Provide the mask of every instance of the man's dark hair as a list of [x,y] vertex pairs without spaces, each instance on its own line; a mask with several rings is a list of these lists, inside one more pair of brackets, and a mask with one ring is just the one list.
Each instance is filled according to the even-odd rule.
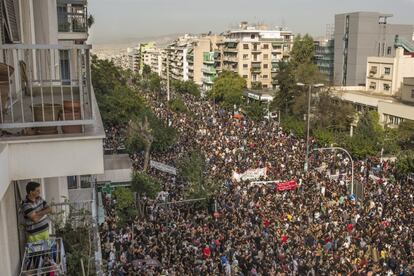
[[30,194],[31,191],[35,191],[38,186],[39,188],[40,184],[41,183],[30,181],[32,182],[28,182],[26,186],[26,190],[27,194]]

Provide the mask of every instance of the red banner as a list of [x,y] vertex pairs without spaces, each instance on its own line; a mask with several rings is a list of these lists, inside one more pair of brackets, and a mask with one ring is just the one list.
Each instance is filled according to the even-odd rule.
[[276,188],[277,191],[282,191],[293,190],[297,188],[297,184],[295,180],[291,180],[291,181],[277,183],[275,188]]

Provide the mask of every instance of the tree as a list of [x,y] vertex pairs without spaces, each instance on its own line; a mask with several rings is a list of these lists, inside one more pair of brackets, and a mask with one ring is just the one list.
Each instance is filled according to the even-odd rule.
[[128,86],[118,85],[113,88],[114,89],[106,94],[99,97],[98,103],[103,121],[105,125],[109,125],[126,126],[128,122],[132,116],[136,116],[146,107],[145,101],[139,94],[132,91]]
[[398,137],[397,137],[399,145],[404,149],[414,149],[414,121],[410,120],[405,120],[399,125],[398,130]]
[[161,190],[161,186],[158,180],[152,177],[144,172],[136,171],[135,170],[132,174],[132,179],[131,186],[132,190],[136,192],[137,194],[137,199],[138,197],[137,204],[140,217],[144,214],[143,210],[144,210],[143,202],[141,200],[141,196],[145,195],[152,199],[155,199],[157,195]]
[[260,101],[252,101],[248,104],[244,106],[246,107],[243,108],[249,118],[255,121],[259,121],[263,119],[265,115],[265,111]]
[[403,151],[398,156],[396,165],[398,174],[401,176],[399,177],[405,177],[409,175],[414,173],[414,151]]
[[312,128],[322,128],[327,129],[332,132],[347,132],[355,119],[355,110],[349,103],[345,103],[340,100],[333,97],[328,94],[328,92],[320,92],[316,102],[314,112],[316,119],[312,121]]
[[179,161],[178,170],[180,177],[186,184],[185,192],[185,196],[187,199],[202,198],[206,199],[203,203],[207,203],[210,198],[214,195],[218,188],[217,181],[213,181],[213,180],[206,177],[205,174],[207,164],[206,163],[205,156],[199,151],[196,150],[191,152],[185,156]]
[[306,34],[302,37],[300,34],[295,37],[294,42],[291,53],[291,62],[294,69],[298,68],[300,65],[305,64],[312,64],[313,62],[315,51],[314,41],[312,37],[310,35]]
[[212,90],[208,93],[209,97],[213,99],[227,109],[232,109],[234,105],[239,106],[242,102],[243,90],[246,86],[246,81],[236,73],[228,71],[224,71],[215,79]]
[[181,96],[177,95],[177,97],[170,101],[168,104],[170,108],[173,112],[180,113],[188,113],[189,111],[183,100]]
[[116,209],[120,211],[124,211],[125,209],[130,208],[134,205],[134,198],[132,193],[130,190],[130,189],[123,187],[119,187],[114,190],[113,194],[117,201],[116,208]]
[[149,66],[146,64],[144,64],[142,70],[142,74],[144,78],[146,78],[151,74],[151,70],[150,66]]
[[140,195],[144,195],[144,194],[150,198],[155,199],[157,195],[161,190],[161,185],[158,180],[145,173],[145,172],[136,171],[132,173],[132,180],[131,184],[132,190],[136,192]]
[[278,65],[279,71],[276,79],[279,85],[279,90],[271,104],[272,109],[284,110],[285,115],[290,114],[291,112],[291,108],[295,100],[296,95],[298,94],[297,89],[295,89],[295,78],[292,65],[289,63],[284,61],[280,61]]
[[161,79],[158,74],[154,73],[151,73],[149,76],[149,81],[148,85],[150,90],[153,92],[161,92]]
[[379,114],[375,111],[370,111],[364,113],[359,119],[354,135],[350,137],[345,140],[345,147],[349,148],[353,155],[358,158],[366,158],[364,157],[375,155],[380,152],[382,147],[384,143],[384,131],[379,123]]
[[180,94],[189,94],[198,97],[200,97],[201,93],[198,85],[192,81],[191,80],[183,81],[175,80],[172,82],[172,86],[173,90]]
[[151,147],[154,141],[154,137],[152,128],[150,126],[147,116],[144,116],[142,120],[138,119],[130,120],[129,124],[128,133],[130,143],[128,144],[133,145],[132,141],[135,141],[135,143],[141,142],[144,147],[144,162],[143,171],[146,172],[149,164],[150,155]]

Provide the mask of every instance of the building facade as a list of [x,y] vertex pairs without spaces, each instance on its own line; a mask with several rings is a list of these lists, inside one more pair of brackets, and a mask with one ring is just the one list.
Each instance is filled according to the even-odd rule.
[[366,87],[367,91],[393,96],[401,96],[401,90],[404,78],[407,77],[414,77],[414,55],[406,52],[402,47],[398,47],[395,53],[395,57],[368,57],[367,64]]
[[315,41],[315,62],[318,68],[321,73],[325,78],[328,83],[333,83],[334,71],[334,39],[320,39]]
[[361,85],[365,85],[366,64],[368,56],[385,57],[395,57],[395,51],[394,45],[397,37],[405,41],[412,41],[414,29],[413,25],[389,24],[388,20],[392,15],[373,12],[356,12],[352,13],[340,14],[335,15],[334,50],[334,81],[335,85],[350,86]]
[[8,10],[0,16],[2,20],[0,54],[1,63],[0,108],[0,250],[2,254],[0,261],[1,275],[19,275],[26,239],[24,231],[19,227],[22,223],[19,206],[26,194],[24,188],[30,179],[41,183],[42,197],[51,204],[65,204],[65,200],[74,201],[80,194],[89,199],[93,199],[92,180],[87,181],[89,186],[80,192],[69,189],[71,183],[91,178],[104,172],[102,142],[105,135],[91,81],[90,64],[90,45],[84,44],[88,36],[87,11],[87,1],[73,0],[44,0],[40,1],[1,1],[2,11]]
[[242,22],[239,29],[227,32],[223,41],[220,45],[221,59],[221,70],[229,70],[237,73],[245,79],[248,88],[259,88],[270,89],[278,87],[275,79],[278,71],[278,62],[289,58],[293,45],[293,36],[292,32],[281,28],[275,29],[270,29],[266,26],[249,26],[247,22]]

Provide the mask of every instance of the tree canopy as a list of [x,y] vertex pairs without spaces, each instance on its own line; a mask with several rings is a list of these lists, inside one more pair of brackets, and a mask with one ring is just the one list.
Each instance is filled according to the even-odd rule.
[[215,79],[212,90],[208,93],[209,97],[213,99],[227,109],[232,109],[234,105],[240,106],[242,102],[243,90],[246,86],[246,82],[241,76],[236,73],[229,71],[224,71]]

